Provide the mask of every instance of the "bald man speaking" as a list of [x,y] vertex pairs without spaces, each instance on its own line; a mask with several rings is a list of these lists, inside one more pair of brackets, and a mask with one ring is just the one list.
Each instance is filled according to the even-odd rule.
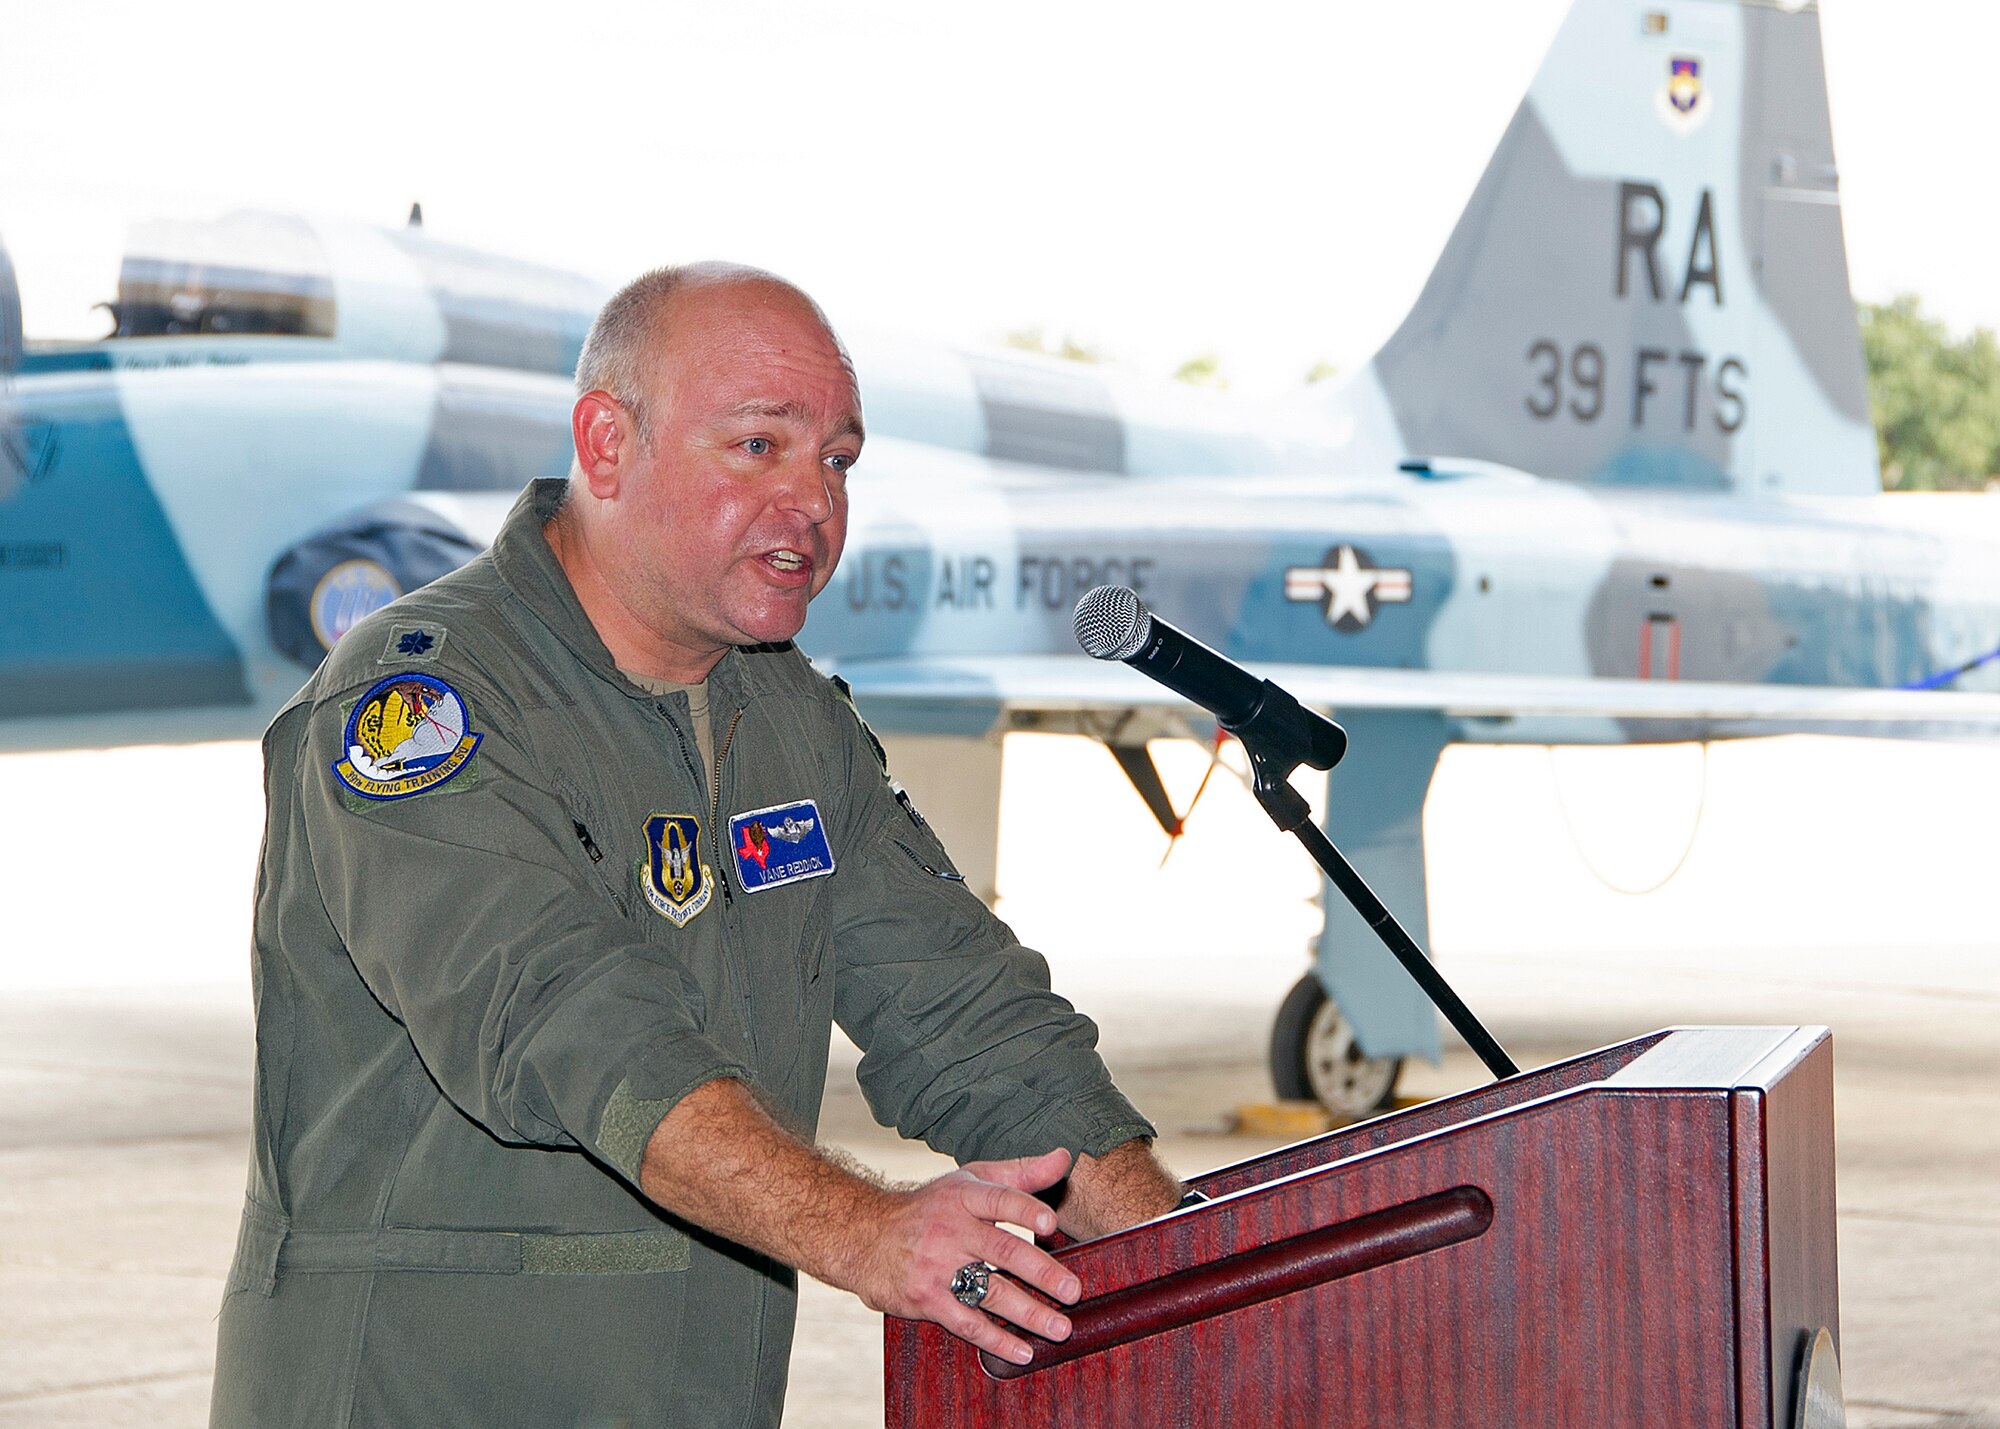
[[[1049,989],[1047,971],[965,887],[929,827],[890,782],[880,749],[845,696],[790,644],[843,550],[848,478],[865,442],[860,396],[848,356],[811,299],[771,275],[718,264],[649,272],[605,305],[579,362],[572,475],[526,490],[488,553],[354,627],[265,735],[267,827],[253,922],[257,1042],[254,1151],[241,1233],[223,1305],[212,1417],[216,1429],[777,1425],[782,1406],[799,1270],[1021,1363],[1032,1353],[1018,1329],[1060,1340],[1067,1319],[1020,1287],[1073,1303],[1076,1277],[1000,1223],[1088,1237],[1171,1210],[1182,1192],[1150,1150],[1151,1127],[1110,1083],[1089,1022]],[[863,1048],[859,1077],[876,1117],[958,1159],[961,1169],[916,1188],[891,1187],[813,1146],[833,1019]]]

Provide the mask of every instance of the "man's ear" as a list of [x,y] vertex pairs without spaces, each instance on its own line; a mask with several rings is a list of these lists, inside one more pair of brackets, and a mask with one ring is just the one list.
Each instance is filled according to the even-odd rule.
[[572,432],[578,467],[591,494],[602,499],[616,496],[631,455],[635,438],[630,414],[610,394],[597,389],[578,398],[572,411]]

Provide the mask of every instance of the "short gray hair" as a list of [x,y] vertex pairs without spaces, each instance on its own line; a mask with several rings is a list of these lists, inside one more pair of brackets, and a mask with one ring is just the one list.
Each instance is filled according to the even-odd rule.
[[650,444],[650,431],[643,396],[647,391],[646,371],[650,353],[663,338],[662,319],[670,299],[684,288],[739,282],[771,284],[791,292],[807,304],[839,348],[839,341],[816,302],[795,285],[763,269],[721,261],[705,261],[655,268],[638,276],[615,293],[598,313],[582,347],[575,375],[576,395],[602,390],[617,400],[632,416],[641,444]]

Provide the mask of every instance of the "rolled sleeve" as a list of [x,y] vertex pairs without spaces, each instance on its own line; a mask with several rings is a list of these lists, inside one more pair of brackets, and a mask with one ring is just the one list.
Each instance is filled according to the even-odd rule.
[[324,699],[303,722],[298,776],[307,843],[322,902],[356,969],[382,1006],[403,1025],[430,1078],[456,1106],[504,1142],[585,1147],[634,1181],[646,1137],[682,1095],[716,1076],[748,1076],[743,1065],[704,1031],[705,997],[691,973],[631,929],[610,886],[598,880],[574,835],[572,820],[522,741],[509,737],[505,703],[453,678],[482,735],[475,754],[453,778],[429,792],[391,800],[365,800],[347,791],[331,767],[341,759],[346,707],[339,696]]
[[857,1075],[876,1119],[963,1161],[1039,1154],[1058,1146],[1095,1155],[1154,1129],[1115,1087],[1096,1049],[1097,1026],[1051,989],[1046,960],[1028,948],[959,880],[929,827],[906,813],[884,789],[860,848],[835,881],[836,1016],[864,1052]]

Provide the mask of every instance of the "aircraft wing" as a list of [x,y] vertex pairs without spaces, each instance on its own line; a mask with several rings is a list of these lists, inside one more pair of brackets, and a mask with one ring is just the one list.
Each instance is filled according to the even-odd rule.
[[[1466,739],[1508,742],[1623,742],[1644,737],[1714,738],[1793,732],[1812,732],[1914,737],[1976,737],[2000,734],[2000,695],[1934,691],[1432,671],[1259,663],[1246,666],[1310,705],[1329,711],[1429,712],[1464,722]],[[1002,709],[1062,712],[1193,709],[1177,695],[1122,663],[1064,654],[849,659],[831,667],[851,684],[866,713],[890,726],[961,733],[988,726]]]

